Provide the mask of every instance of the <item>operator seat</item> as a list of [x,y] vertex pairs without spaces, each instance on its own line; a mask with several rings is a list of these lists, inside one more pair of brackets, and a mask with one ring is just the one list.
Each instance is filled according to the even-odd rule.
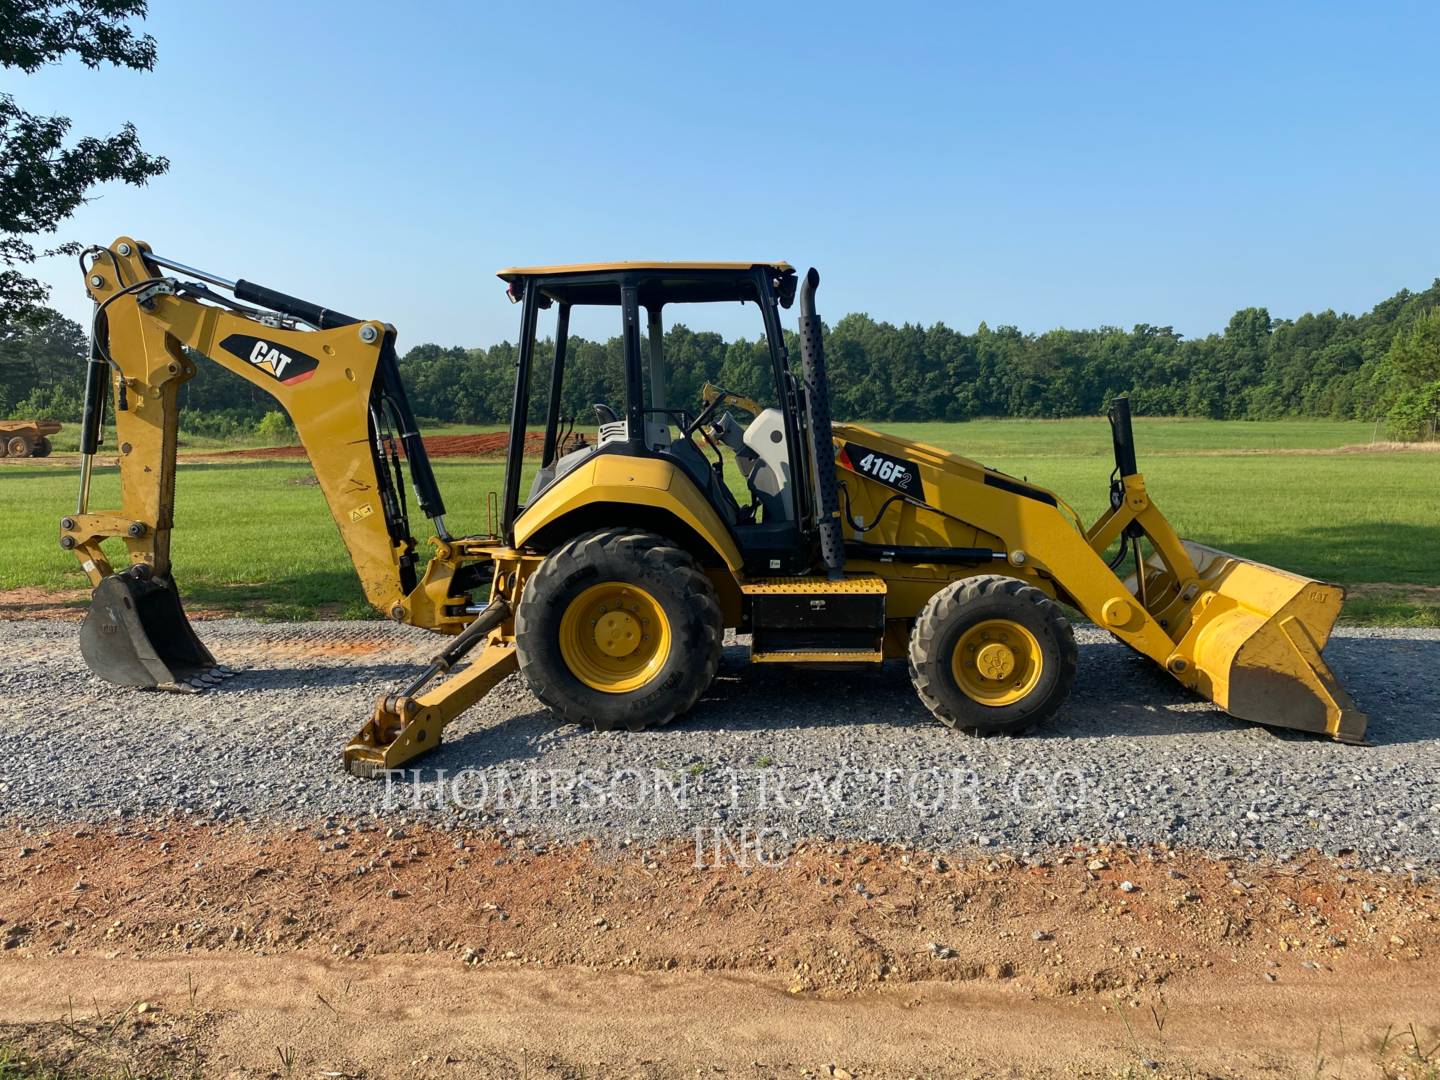
[[683,438],[671,443],[659,452],[677,462],[730,527],[736,526],[742,515],[742,510],[733,494],[716,473],[708,460],[689,439]]

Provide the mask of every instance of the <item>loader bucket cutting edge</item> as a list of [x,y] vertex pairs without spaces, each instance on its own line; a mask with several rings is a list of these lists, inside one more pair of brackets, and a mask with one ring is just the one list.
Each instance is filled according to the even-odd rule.
[[[1195,543],[1182,541],[1201,579],[1194,602],[1176,613],[1189,624],[1186,635],[1195,669],[1191,686],[1235,717],[1261,724],[1327,734],[1342,742],[1363,743],[1367,720],[1320,656],[1343,604],[1344,589]],[[1164,587],[1165,568],[1156,560],[1149,567],[1160,572],[1146,588]]]
[[80,631],[81,653],[92,672],[117,685],[178,690],[195,689],[194,683],[216,670],[215,660],[195,634],[181,606],[178,590],[172,581],[163,578],[141,579],[126,573],[107,576],[92,592],[92,604]]

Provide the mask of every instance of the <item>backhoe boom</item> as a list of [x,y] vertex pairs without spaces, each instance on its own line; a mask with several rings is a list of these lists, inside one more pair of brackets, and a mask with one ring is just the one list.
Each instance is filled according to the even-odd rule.
[[[291,418],[369,602],[392,619],[455,634],[474,619],[467,590],[487,584],[494,551],[480,537],[454,545],[445,528],[443,503],[399,375],[392,326],[373,320],[361,320],[243,280],[231,281],[155,255],[142,243],[122,237],[108,248],[92,248],[86,286],[96,305],[81,439],[82,479],[76,513],[61,520],[61,546],[74,552],[94,588],[94,599],[81,636],[82,652],[93,670],[119,685],[199,689],[231,672],[217,665],[188,623],[171,573],[170,541],[174,520],[179,388],[196,374],[196,359],[206,357],[270,394]],[[121,494],[118,508],[90,508],[90,478],[107,396],[113,398]],[[437,555],[421,575],[406,506],[402,452],[419,505],[434,526]],[[124,561],[117,566],[103,546],[109,539],[124,542]],[[211,286],[233,293],[233,301]]]

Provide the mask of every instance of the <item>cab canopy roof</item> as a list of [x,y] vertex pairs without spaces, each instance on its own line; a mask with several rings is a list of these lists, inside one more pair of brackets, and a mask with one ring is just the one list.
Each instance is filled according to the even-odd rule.
[[758,301],[753,271],[758,268],[769,271],[782,303],[788,307],[795,293],[796,270],[786,262],[664,262],[627,261],[619,262],[506,268],[496,275],[507,283],[512,300],[520,298],[526,282],[535,281],[543,300],[576,305],[619,305],[621,281],[632,280],[636,285],[641,306],[685,302]]

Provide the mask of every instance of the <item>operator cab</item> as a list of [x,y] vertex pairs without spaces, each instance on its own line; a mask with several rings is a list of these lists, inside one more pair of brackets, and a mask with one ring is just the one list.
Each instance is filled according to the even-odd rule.
[[[795,481],[804,472],[803,417],[779,319],[779,308],[792,305],[797,284],[795,271],[786,263],[618,263],[508,269],[500,272],[512,300],[523,307],[511,446],[502,511],[502,530],[509,538],[515,520],[556,482],[599,454],[658,457],[675,465],[711,505],[734,538],[750,572],[794,573],[812,556],[802,530],[812,511],[807,485]],[[751,304],[759,317],[761,335],[754,348],[761,365],[741,365],[751,385],[727,389],[705,380],[689,364],[680,372],[665,351],[665,330],[685,322],[688,304]],[[623,384],[583,388],[610,400],[582,401],[582,387],[568,388],[570,310],[577,306],[615,308],[623,363]],[[532,385],[547,404],[541,461],[523,505],[518,501],[524,430]],[[554,309],[553,353],[542,358],[537,333],[539,312]],[[593,436],[573,433],[583,422],[577,412],[594,414]]]

